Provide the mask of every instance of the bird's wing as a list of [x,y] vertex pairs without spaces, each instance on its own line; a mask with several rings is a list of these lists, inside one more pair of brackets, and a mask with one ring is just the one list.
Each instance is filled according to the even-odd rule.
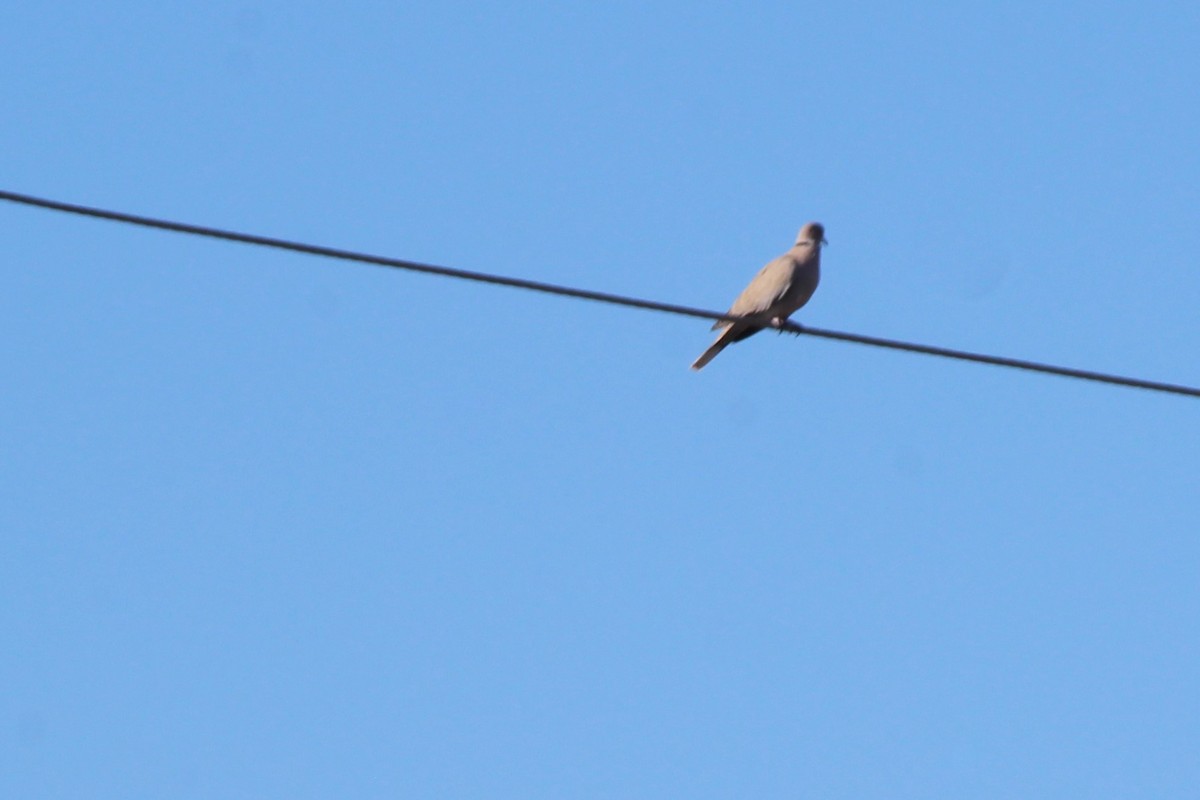
[[[773,308],[786,294],[794,278],[794,259],[786,255],[777,258],[766,264],[733,303],[729,311],[730,315],[749,315],[769,313]],[[730,324],[720,320],[713,328]]]

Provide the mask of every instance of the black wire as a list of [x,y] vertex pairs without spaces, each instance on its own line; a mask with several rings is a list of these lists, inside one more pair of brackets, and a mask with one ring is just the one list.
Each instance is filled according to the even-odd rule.
[[813,336],[873,346],[1007,367],[1129,387],[1196,397],[1200,397],[1200,388],[1141,379],[1047,364],[1014,358],[981,354],[941,347],[917,344],[857,334],[803,327],[800,332]]
[[[517,278],[457,269],[403,260],[171,221],[78,205],[0,190],[0,200],[51,210],[146,227],[369,264],[638,308],[714,320],[743,319],[729,314],[675,304],[665,303]],[[1024,370],[1161,392],[1200,397],[1200,388],[1165,383],[996,356],[809,327],[787,321],[779,329],[792,333]]]

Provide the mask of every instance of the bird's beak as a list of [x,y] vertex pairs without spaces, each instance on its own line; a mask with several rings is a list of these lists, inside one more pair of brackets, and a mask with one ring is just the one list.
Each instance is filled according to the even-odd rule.
[[821,244],[827,246],[828,246],[829,243],[827,239],[823,238],[821,240]]

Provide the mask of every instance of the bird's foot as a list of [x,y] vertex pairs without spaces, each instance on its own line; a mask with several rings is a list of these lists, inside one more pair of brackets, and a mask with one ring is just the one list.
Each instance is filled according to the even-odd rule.
[[798,335],[804,332],[803,327],[798,322],[792,321],[785,317],[775,317],[768,322],[769,326],[775,328],[779,334],[786,332],[792,335]]

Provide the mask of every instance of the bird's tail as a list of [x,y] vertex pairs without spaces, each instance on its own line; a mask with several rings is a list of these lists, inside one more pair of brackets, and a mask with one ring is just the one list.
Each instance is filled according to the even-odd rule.
[[731,334],[731,329],[725,329],[705,352],[699,356],[691,366],[692,370],[700,370],[706,365],[731,343],[735,340]]

